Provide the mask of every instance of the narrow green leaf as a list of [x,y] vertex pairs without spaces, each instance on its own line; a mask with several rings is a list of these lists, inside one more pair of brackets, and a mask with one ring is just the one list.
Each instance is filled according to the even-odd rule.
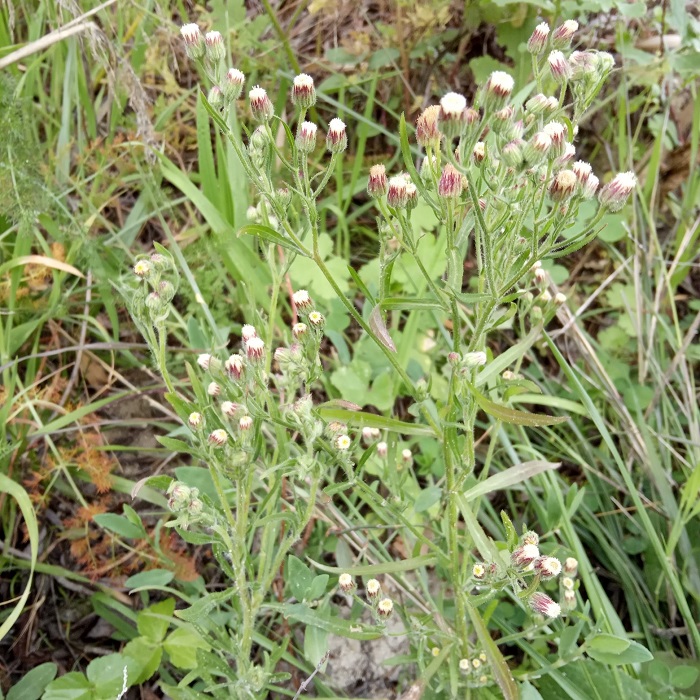
[[[423,567],[433,566],[436,561],[435,557],[431,555],[424,555],[403,560],[380,563],[380,564],[353,566],[352,571],[353,575],[359,576],[372,575],[378,575],[412,570]],[[307,560],[315,567],[320,570],[325,572],[339,575],[346,572],[345,568],[328,566],[315,561],[307,557]]]
[[481,482],[464,493],[462,497],[467,502],[492,492],[505,489],[522,482],[538,474],[548,470],[558,468],[562,464],[538,460],[534,460],[511,467],[488,478]]
[[102,513],[93,516],[93,521],[102,527],[122,537],[133,539],[140,539],[146,536],[143,526],[138,526],[131,522],[123,516],[113,513]]
[[511,424],[521,425],[529,427],[542,427],[566,422],[570,418],[566,417],[556,417],[515,410],[501,404],[495,403],[476,390],[476,388],[468,382],[465,382],[472,393],[476,401],[480,408],[493,417],[504,422]]
[[407,310],[411,311],[416,310],[423,310],[427,311],[434,310],[443,310],[444,306],[434,299],[420,298],[387,297],[381,301],[381,308],[388,310]]
[[406,435],[434,435],[433,430],[428,426],[403,422],[398,420],[364,412],[344,409],[331,406],[321,405],[317,409],[320,416],[327,420],[338,420],[354,427],[373,427]]
[[292,251],[297,254],[308,257],[297,245],[270,227],[260,224],[249,224],[241,227],[238,231],[237,236],[248,235],[256,236],[272,244],[281,246]]

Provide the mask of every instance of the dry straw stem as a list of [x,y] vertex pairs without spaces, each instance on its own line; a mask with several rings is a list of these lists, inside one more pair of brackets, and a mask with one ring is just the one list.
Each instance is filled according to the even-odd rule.
[[98,27],[92,22],[85,21],[86,19],[116,2],[116,0],[105,0],[107,1],[83,14],[65,25],[28,44],[0,59],[0,70],[5,68],[21,60],[40,52],[65,39],[86,31],[98,31]]

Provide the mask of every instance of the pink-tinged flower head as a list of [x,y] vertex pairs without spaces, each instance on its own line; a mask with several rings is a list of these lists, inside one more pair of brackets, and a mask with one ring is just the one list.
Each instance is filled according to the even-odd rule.
[[569,611],[573,611],[576,607],[576,594],[574,590],[565,589],[563,599],[563,606],[564,610]]
[[431,148],[435,150],[439,148],[442,136],[439,126],[441,111],[440,105],[434,105],[426,108],[419,116],[416,123],[416,140],[419,145],[425,148]]
[[206,49],[205,46],[205,41],[200,29],[196,23],[190,23],[182,26],[180,32],[185,44],[185,49],[189,58],[193,60],[198,60],[204,57]]
[[221,429],[217,429],[210,433],[208,439],[209,443],[215,446],[220,447],[226,444],[228,439],[228,435],[225,430]]
[[518,167],[522,164],[523,160],[524,149],[526,144],[522,139],[515,139],[515,140],[508,142],[501,150],[500,156],[507,166],[514,168]]
[[316,100],[316,93],[313,79],[311,76],[302,73],[294,78],[291,95],[292,103],[296,106],[302,109],[307,109],[315,104]]
[[212,63],[217,63],[225,57],[226,51],[222,35],[217,31],[210,31],[205,36],[205,48],[207,59]]
[[409,210],[414,209],[418,204],[419,199],[418,196],[418,191],[416,185],[412,182],[408,182],[406,186],[406,208]]
[[555,50],[550,53],[548,57],[548,62],[552,78],[558,83],[563,83],[567,81],[571,78],[572,72],[571,66],[564,55],[561,51]]
[[561,613],[561,609],[559,605],[553,601],[550,597],[543,593],[539,592],[535,592],[529,599],[529,605],[534,612],[550,618],[557,618]]
[[370,171],[367,190],[370,197],[375,198],[379,198],[385,195],[388,189],[388,183],[385,166],[382,164],[376,164],[370,168]]
[[567,142],[566,137],[568,133],[566,126],[560,122],[554,121],[544,125],[543,132],[550,136],[552,144],[551,152],[554,157],[558,157],[564,154]]
[[268,122],[274,113],[274,107],[264,88],[256,85],[250,90],[248,95],[252,114],[254,119],[259,122]]
[[592,166],[588,163],[584,161],[579,160],[574,163],[573,164],[571,169],[575,174],[579,183],[579,184],[583,185],[592,173]]
[[377,455],[381,458],[383,458],[387,456],[388,451],[388,447],[386,442],[382,441],[377,444]]
[[569,62],[571,69],[571,81],[583,80],[589,77],[594,77],[597,71],[597,59],[595,53],[587,51],[573,51],[569,58]]
[[234,417],[239,412],[240,408],[239,404],[234,403],[230,401],[224,401],[221,405],[221,409],[222,413],[225,417],[230,418]]
[[543,113],[547,110],[548,98],[544,94],[540,93],[531,98],[525,103],[525,107],[528,112],[534,115],[538,115]]
[[406,206],[408,198],[407,187],[408,182],[404,175],[398,175],[389,179],[388,183],[387,200],[387,204],[394,208],[403,208]]
[[296,145],[299,150],[304,153],[309,153],[313,151],[316,145],[317,126],[311,122],[305,121],[298,127],[296,139]]
[[560,202],[570,198],[574,194],[578,182],[576,176],[572,170],[563,170],[556,174],[550,186],[549,191],[551,197],[555,202]]
[[480,163],[484,161],[486,154],[486,147],[484,141],[480,141],[475,144],[473,149],[472,156],[476,163]]
[[308,320],[311,325],[316,328],[321,329],[325,324],[325,318],[320,312],[316,311],[311,311],[308,315]]
[[371,599],[375,599],[379,595],[381,591],[381,585],[378,580],[373,578],[367,581],[366,586],[366,591],[367,597]]
[[249,324],[244,324],[241,329],[241,337],[244,342],[248,342],[252,338],[257,337],[257,333],[255,327]]
[[339,154],[346,150],[348,141],[347,138],[346,126],[344,122],[338,118],[335,118],[330,121],[326,141],[328,151],[333,154]]
[[207,392],[210,396],[214,397],[218,396],[221,392],[221,387],[215,382],[211,382],[207,388]]
[[539,550],[536,544],[522,544],[515,549],[511,554],[511,562],[515,567],[520,568],[527,566],[539,558]]
[[489,77],[485,85],[486,97],[485,101],[489,109],[496,110],[501,108],[512,93],[514,86],[514,80],[510,75],[502,71],[495,71]]
[[232,101],[238,99],[242,93],[245,82],[245,75],[239,70],[235,68],[230,68],[227,72],[225,76],[223,87],[224,96],[227,101]]
[[564,148],[564,153],[555,160],[554,165],[555,168],[562,168],[572,161],[575,156],[575,148],[573,144],[569,142],[566,142]]
[[200,354],[197,358],[197,363],[204,371],[208,370],[211,363],[212,357],[210,354]]
[[462,193],[462,176],[449,162],[443,169],[438,185],[438,196],[449,199],[455,199],[460,197]]
[[188,423],[191,428],[196,429],[200,428],[203,424],[204,419],[201,413],[197,412],[191,412],[188,418]]
[[525,147],[525,157],[529,164],[534,164],[539,163],[545,158],[552,146],[552,139],[550,135],[544,131],[540,131],[535,133]]
[[292,294],[292,299],[296,308],[301,312],[307,312],[312,309],[314,305],[312,300],[307,290],[301,290],[296,291]]
[[453,92],[449,92],[441,98],[440,102],[439,123],[440,130],[444,133],[447,138],[451,139],[463,133],[465,125],[465,117],[467,106],[466,98],[461,94]]
[[616,212],[622,209],[626,202],[629,196],[635,189],[637,182],[637,178],[633,172],[628,171],[623,173],[619,173],[613,180],[602,188],[598,196],[601,205],[611,212]]
[[408,464],[412,463],[413,459],[413,455],[411,450],[407,448],[404,448],[401,453],[402,461]]
[[260,338],[256,337],[252,337],[246,342],[245,347],[246,355],[251,362],[261,362],[263,358],[265,349],[265,342]]
[[252,428],[253,424],[253,417],[247,416],[242,416],[239,420],[239,427],[241,431],[247,432]]
[[570,46],[574,35],[579,27],[578,21],[570,20],[566,20],[565,22],[554,30],[551,36],[551,44],[553,48],[558,49],[566,48]]
[[150,275],[154,267],[152,263],[148,260],[140,260],[134,265],[133,270],[135,275],[143,279],[147,279]]
[[210,89],[207,95],[207,99],[212,107],[221,107],[224,103],[224,93],[218,85],[213,85]]
[[236,381],[240,379],[244,370],[244,362],[242,356],[238,354],[234,354],[229,357],[224,364],[225,369],[230,377]]
[[592,174],[591,174],[581,186],[581,194],[584,199],[590,199],[594,197],[597,191],[599,184],[599,178]]
[[550,31],[550,26],[545,22],[538,24],[529,39],[527,46],[529,53],[536,55],[541,54],[545,49]]
[[550,579],[558,576],[562,569],[561,563],[557,558],[544,556],[539,558],[535,561],[535,571],[540,574],[541,578],[546,579]]

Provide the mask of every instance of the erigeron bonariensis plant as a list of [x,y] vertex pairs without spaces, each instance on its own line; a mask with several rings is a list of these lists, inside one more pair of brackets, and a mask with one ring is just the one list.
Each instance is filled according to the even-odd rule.
[[[245,75],[227,65],[222,35],[186,25],[182,32],[188,55],[200,64],[209,83],[203,103],[230,143],[259,199],[248,215],[273,275],[268,328],[254,333],[244,327],[241,349],[225,360],[209,353],[198,360],[211,390],[192,374],[197,400],[189,403],[176,396],[160,349],[157,356],[172,398],[214,480],[219,505],[175,487],[170,493],[177,526],[205,525],[216,537],[215,553],[234,583],[241,619],[235,647],[235,687],[240,698],[259,691],[273,678],[274,663],[256,664],[251,659],[254,624],[263,607],[271,579],[313,510],[319,484],[335,468],[344,470],[348,488],[355,488],[378,509],[391,506],[354,474],[361,442],[352,429],[371,419],[360,412],[344,411],[348,424],[324,424],[308,393],[322,370],[318,353],[326,319],[312,304],[313,290],[298,290],[290,300],[295,314],[289,346],[272,350],[273,328],[282,272],[299,256],[317,267],[358,327],[377,344],[405,393],[413,398],[415,419],[438,443],[444,476],[443,519],[433,537],[428,537],[398,510],[392,513],[416,546],[427,548],[446,577],[455,610],[449,617],[434,609],[435,632],[447,639],[444,668],[460,669],[465,688],[496,682],[506,699],[518,696],[512,672],[484,624],[478,607],[497,596],[509,594],[543,618],[545,627],[576,606],[574,576],[562,577],[559,559],[542,555],[533,532],[518,537],[505,517],[506,548],[499,550],[483,532],[464,487],[476,468],[475,429],[480,409],[503,421],[538,427],[561,420],[507,409],[482,393],[503,373],[503,385],[516,379],[521,358],[493,359],[488,339],[502,323],[513,320],[534,339],[566,299],[551,293],[541,261],[573,252],[596,237],[604,212],[621,210],[637,183],[632,173],[621,173],[601,189],[590,165],[576,157],[577,125],[601,88],[614,65],[609,54],[591,51],[567,52],[577,27],[570,20],[552,31],[541,23],[527,44],[533,59],[534,83],[530,94],[516,94],[513,78],[503,71],[493,72],[470,105],[461,94],[449,92],[417,118],[414,149],[404,119],[398,126],[403,172],[389,173],[382,162],[370,167],[367,190],[375,205],[379,271],[376,296],[363,299],[370,313],[361,313],[355,299],[345,295],[319,250],[319,201],[348,145],[349,126],[333,115],[325,127],[308,119],[318,97],[310,75],[296,76],[290,94],[296,117],[287,126],[276,113],[264,85],[254,85],[247,93],[248,128],[242,140],[228,126],[227,116],[244,93]],[[441,320],[440,350],[450,377],[446,400],[435,398],[427,385],[411,379],[393,341],[386,314],[388,308],[429,309]],[[258,526],[248,518],[260,473],[293,477],[299,505],[277,554],[253,550]],[[446,260],[445,274],[439,279],[424,266],[411,216],[419,205],[433,212]],[[390,295],[394,265],[401,254],[413,258],[427,296],[397,300]],[[412,449],[388,450],[386,438],[369,446],[381,460],[391,453],[397,470],[415,468]],[[156,284],[157,299],[139,292],[138,312],[159,324],[165,308]],[[569,233],[580,218],[582,205],[598,196],[599,209],[575,236]],[[380,623],[397,604],[388,597],[368,603]],[[312,175],[310,165],[321,146],[328,152],[320,170]],[[560,604],[539,588],[555,585],[560,580]],[[476,272],[466,280],[464,260],[471,258]],[[270,544],[270,523],[265,523],[260,541]],[[345,572],[339,587],[350,586],[352,572]],[[144,264],[134,273],[150,283]],[[299,431],[301,443],[292,442],[288,431]],[[413,634],[412,638],[425,640],[433,631]],[[163,338],[146,336],[155,348]],[[508,482],[520,479],[515,466]],[[258,572],[249,579],[252,558]]]

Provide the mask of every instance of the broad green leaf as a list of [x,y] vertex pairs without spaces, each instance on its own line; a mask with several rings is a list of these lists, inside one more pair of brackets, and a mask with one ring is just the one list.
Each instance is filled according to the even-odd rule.
[[87,700],[92,697],[92,686],[90,682],[83,673],[75,672],[70,672],[52,681],[47,687],[42,700]]
[[171,619],[175,608],[175,600],[170,598],[154,604],[143,610],[138,614],[137,621],[137,628],[140,633],[151,641],[157,643],[161,642],[164,638],[171,623]]
[[129,683],[135,685],[139,685],[145,682],[157,672],[161,662],[163,651],[162,646],[141,636],[136,638],[128,643],[124,648],[123,653],[126,658],[131,660],[132,666],[129,670]]
[[316,600],[322,596],[325,592],[329,579],[329,574],[322,574],[314,577],[307,592],[307,596],[308,600]]
[[619,665],[641,663],[652,660],[653,656],[645,647],[636,642],[609,634],[598,634],[585,644],[586,653],[595,660],[610,665]]
[[436,486],[431,486],[423,490],[422,490],[415,500],[413,506],[415,513],[420,513],[428,510],[435,504],[439,502],[442,495],[442,489]]
[[122,537],[133,539],[142,539],[146,534],[142,526],[135,525],[123,516],[112,513],[102,513],[93,516],[93,521],[102,527]]
[[87,666],[86,673],[88,680],[95,686],[97,698],[101,700],[111,700],[117,697],[122,689],[123,685],[124,669],[127,669],[127,684],[135,682],[136,669],[138,665],[137,661],[123,654],[114,653],[93,659]]
[[196,450],[188,443],[178,439],[165,436],[156,436],[157,441],[165,447],[173,452],[188,454],[196,454]]
[[7,693],[6,700],[38,700],[44,692],[49,683],[53,681],[56,676],[58,668],[55,663],[48,662],[35,667],[26,673]]
[[492,401],[479,392],[470,383],[465,382],[475,399],[480,408],[493,417],[504,422],[511,424],[521,425],[529,427],[542,427],[561,423],[567,421],[569,417],[557,417],[538,414],[515,410],[501,404]]
[[555,463],[538,460],[534,460],[509,468],[490,477],[465,492],[462,497],[467,502],[494,491],[503,490],[529,479],[538,474],[551,469],[557,469],[562,463]]
[[285,570],[285,579],[289,586],[293,596],[300,602],[304,600],[311,585],[314,578],[314,574],[300,559],[293,555],[290,555],[287,560],[287,566]]
[[39,542],[38,525],[33,506],[29,497],[24,488],[5,475],[0,472],[0,493],[6,493],[13,497],[17,503],[24,519],[29,539],[30,551],[30,571],[26,586],[22,594],[5,619],[0,627],[0,641],[4,638],[22,612],[30,595],[34,572],[36,565]]
[[163,644],[163,648],[167,653],[172,664],[180,669],[187,670],[197,668],[197,649],[201,649],[208,650],[210,647],[194,630],[188,627],[180,627],[172,632],[165,640]]

